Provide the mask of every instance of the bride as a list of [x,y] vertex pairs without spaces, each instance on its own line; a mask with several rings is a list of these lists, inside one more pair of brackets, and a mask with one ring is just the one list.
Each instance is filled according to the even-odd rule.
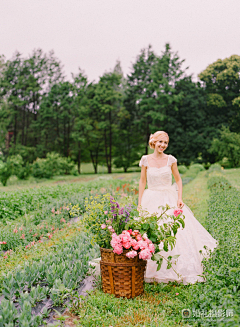
[[[141,215],[141,210],[151,213],[161,213],[159,206],[166,206],[167,203],[173,210],[177,208],[182,209],[185,217],[185,229],[178,229],[176,237],[176,245],[172,251],[162,252],[165,257],[171,256],[179,254],[176,264],[173,269],[167,269],[167,264],[164,259],[161,269],[157,272],[157,265],[153,260],[148,260],[145,278],[145,282],[162,282],[177,281],[185,284],[205,281],[202,276],[203,270],[201,262],[203,258],[203,254],[206,253],[205,246],[212,251],[217,246],[217,242],[197,220],[189,208],[183,203],[182,196],[182,181],[177,166],[177,160],[174,156],[163,153],[168,148],[169,138],[167,133],[163,131],[158,131],[151,135],[149,141],[150,148],[154,149],[154,153],[149,155],[142,156],[139,164],[141,168],[141,175],[139,185],[139,194],[138,209]],[[177,183],[172,185],[172,173]],[[147,181],[148,189],[144,189]],[[176,270],[180,277],[173,271]],[[198,252],[202,249],[202,254]]]

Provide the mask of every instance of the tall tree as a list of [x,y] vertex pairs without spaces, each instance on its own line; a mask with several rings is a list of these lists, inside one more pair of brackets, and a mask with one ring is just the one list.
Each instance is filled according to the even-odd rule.
[[199,79],[203,82],[203,86],[208,94],[208,119],[211,120],[213,126],[220,129],[222,125],[229,126],[232,131],[239,132],[240,130],[240,116],[239,111],[240,107],[238,106],[240,90],[240,56],[236,55],[233,55],[223,60],[219,59],[215,62],[207,67],[204,71],[199,74]]
[[133,104],[135,106],[136,116],[135,124],[138,130],[143,136],[143,142],[145,142],[145,153],[148,154],[148,142],[150,134],[158,129],[163,128],[163,123],[167,116],[168,112],[172,110],[176,111],[183,94],[175,92],[175,83],[182,78],[184,74],[184,72],[181,67],[183,62],[179,58],[177,54],[172,52],[169,44],[166,44],[165,50],[160,57],[155,55],[150,46],[146,49],[143,49],[138,57],[136,62],[133,66],[133,72],[128,77],[128,83],[131,89],[132,97],[134,99]]
[[121,75],[113,71],[109,73],[105,73],[100,79],[96,86],[95,95],[93,99],[93,104],[96,111],[99,111],[100,115],[100,120],[98,126],[104,143],[104,147],[106,163],[108,169],[108,173],[112,173],[112,165],[114,140],[117,135],[117,117],[118,113],[121,108],[122,95],[121,90]]

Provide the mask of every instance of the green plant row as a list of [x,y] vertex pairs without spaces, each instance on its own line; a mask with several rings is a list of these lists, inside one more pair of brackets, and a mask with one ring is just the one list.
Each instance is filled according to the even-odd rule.
[[[50,209],[53,207],[61,208],[60,207],[69,203],[70,197],[76,197],[76,203],[80,204],[83,208],[85,198],[91,193],[112,191],[116,191],[116,187],[120,187],[127,182],[119,179],[106,179],[104,180],[99,178],[98,180],[84,183],[75,183],[52,186],[44,186],[37,188],[32,188],[21,190],[5,192],[0,193],[0,221],[14,220],[28,213],[41,211],[46,205]],[[104,189],[108,187],[108,191]]]
[[[208,214],[206,221],[206,227],[213,237],[219,241],[219,245],[212,254],[209,260],[204,260],[206,283],[199,283],[191,287],[192,304],[193,310],[199,313],[197,320],[201,326],[216,326],[220,327],[231,326],[240,326],[240,253],[239,249],[240,239],[240,193],[233,187],[229,183],[224,177],[221,176],[209,177],[208,184],[210,190],[210,194]],[[204,318],[200,315],[205,312],[218,314],[213,318]],[[225,316],[228,311],[230,316]]]
[[[43,190],[46,190],[46,195],[49,189],[49,188],[45,187],[35,190],[36,199],[39,196],[39,209],[16,219],[7,222],[7,224],[2,224],[0,231],[0,247],[3,251],[14,250],[20,246],[28,246],[33,242],[41,241],[41,239],[45,237],[49,238],[66,223],[68,223],[70,216],[69,211],[75,214],[72,216],[79,216],[83,214],[85,210],[85,199],[87,199],[99,192],[109,192],[113,193],[117,192],[121,195],[120,189],[125,192],[124,195],[133,193],[135,195],[135,191],[133,192],[131,186],[119,180],[110,180],[108,181],[102,181],[86,183],[86,186],[73,184],[63,187],[62,196],[58,186],[56,186],[57,192],[52,190],[52,186],[50,189],[54,195],[58,194],[58,198],[50,197],[46,199],[42,195],[44,194]],[[52,199],[52,203],[48,203],[50,199]],[[35,196],[31,200],[35,201]],[[78,203],[77,210],[75,206]],[[39,190],[39,195],[36,191]]]
[[[16,326],[37,327],[42,323],[42,319],[49,313],[46,310],[37,316],[32,315],[32,308],[38,302],[50,297],[55,305],[61,305],[69,294],[76,289],[85,276],[89,268],[88,262],[97,255],[97,248],[90,243],[88,235],[82,232],[74,240],[65,242],[57,246],[55,252],[48,255],[40,260],[31,261],[31,265],[27,260],[22,268],[19,266],[14,270],[5,274],[1,278],[1,290],[4,297],[0,305],[0,327],[7,326]],[[19,304],[19,309],[17,310],[14,302]]]

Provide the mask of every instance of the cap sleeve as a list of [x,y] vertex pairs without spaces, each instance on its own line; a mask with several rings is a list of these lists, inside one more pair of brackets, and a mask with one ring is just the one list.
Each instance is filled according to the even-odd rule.
[[141,161],[140,159],[139,166],[142,167],[143,166],[148,167],[148,164],[146,155],[144,155],[143,157],[142,155]]
[[170,155],[169,156],[168,165],[171,166],[172,166],[173,163],[177,162],[177,160],[174,156]]

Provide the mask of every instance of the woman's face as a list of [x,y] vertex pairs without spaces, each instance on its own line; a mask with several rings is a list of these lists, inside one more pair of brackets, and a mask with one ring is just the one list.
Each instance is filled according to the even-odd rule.
[[162,153],[168,146],[168,137],[166,136],[161,136],[155,144],[155,151],[160,152],[158,153]]

